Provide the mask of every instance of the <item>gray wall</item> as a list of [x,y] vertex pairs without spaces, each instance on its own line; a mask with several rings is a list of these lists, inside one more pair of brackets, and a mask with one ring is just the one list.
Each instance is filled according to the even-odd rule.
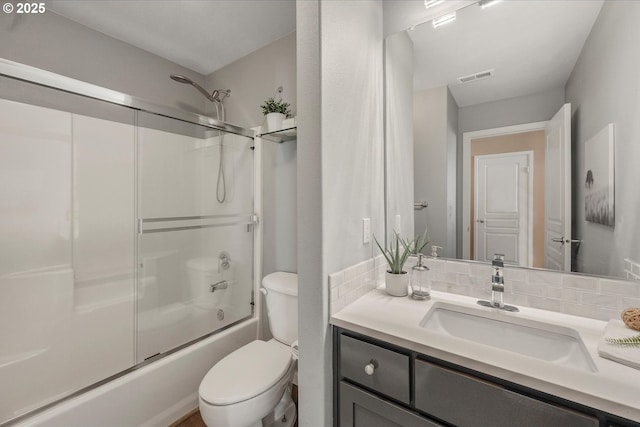
[[[548,120],[558,111],[565,101],[564,88],[558,88],[549,91],[498,101],[491,102],[460,108],[458,114],[457,177],[457,206],[462,207],[462,154],[463,134],[467,132]],[[457,236],[457,257],[462,257],[462,241],[463,233],[459,232]],[[457,210],[457,229],[462,231],[462,209]]]
[[383,80],[382,1],[357,1],[353,2],[325,2],[321,4],[322,46],[322,99],[323,225],[325,250],[324,257],[328,274],[336,272],[378,254],[374,243],[362,244],[362,218],[370,218],[372,231],[375,236],[384,236]]
[[[399,233],[406,238],[414,238],[414,230],[413,190],[414,186],[413,165],[413,105],[411,101],[413,90],[413,44],[406,30],[385,38],[385,94],[386,98],[385,121],[386,191],[386,223],[387,239],[393,238],[393,233],[396,215],[400,215],[401,220]],[[379,239],[381,244],[385,244]]]
[[551,119],[564,103],[564,88],[560,87],[555,89],[539,93],[465,107],[459,108],[459,127],[458,132],[460,139],[464,132],[480,130],[547,120]]
[[297,2],[298,105],[299,117],[298,154],[298,178],[299,316],[300,355],[299,366],[300,404],[300,426],[330,426],[332,422],[332,372],[328,301],[328,275],[345,267],[370,258],[373,254],[372,244],[362,245],[361,222],[363,217],[370,217],[375,235],[384,234],[383,211],[383,146],[382,1],[325,2],[305,0]]
[[427,228],[430,245],[437,245],[443,247],[440,256],[455,257],[455,235],[449,235],[454,231],[455,205],[455,166],[451,172],[450,166],[454,166],[456,145],[457,107],[447,87],[443,87],[417,92],[413,95],[414,109],[414,201],[428,201],[429,207],[415,212],[415,233],[420,234]]
[[[222,89],[231,89],[231,96],[224,100],[227,121],[248,128],[265,125],[265,117],[259,107],[266,99],[274,95],[275,88],[283,86],[282,98],[292,105],[292,111],[295,116],[296,94],[296,35],[293,33],[238,60],[207,76],[205,82],[207,90]],[[260,220],[263,234],[262,257],[262,277],[276,271],[297,272],[297,141],[290,141],[280,144],[263,140],[260,152],[262,156],[262,216]],[[263,300],[260,330],[262,339],[271,339],[271,334],[266,316],[266,307]],[[216,109],[210,104],[207,111],[213,114]]]
[[456,194],[457,188],[457,143],[459,112],[458,106],[454,98],[449,89],[447,89],[447,179],[447,220],[446,224],[447,232],[447,241],[443,255],[450,258],[455,258],[457,250],[457,228],[456,224],[457,202]]
[[297,46],[298,132],[298,247],[300,247],[298,275],[299,352],[298,377],[299,388],[298,423],[301,427],[317,425],[330,426],[332,418],[330,402],[332,397],[331,378],[331,337],[327,322],[329,297],[323,257],[322,184],[322,169],[321,146],[322,140],[321,73],[320,0],[299,0],[296,4]]
[[[208,90],[219,89],[231,89],[231,97],[224,99],[227,121],[245,127],[253,127],[263,125],[264,119],[260,105],[269,97],[274,95],[275,89],[279,86],[283,87],[282,98],[291,104],[294,116],[296,111],[297,86],[296,81],[296,34],[292,33],[275,42],[268,45],[207,76],[205,86]],[[263,276],[276,271],[284,271],[297,272],[297,226],[296,219],[297,187],[296,183],[297,161],[297,141],[291,141],[279,144],[263,140],[262,153],[262,178],[263,216],[261,220],[264,238],[263,247]],[[208,111],[214,111],[210,105]]]
[[60,74],[139,97],[151,102],[200,113],[204,112],[206,99],[192,88],[169,80],[169,75],[173,73],[186,75],[200,84],[204,84],[204,76],[145,51],[90,29],[52,12],[48,11],[41,15],[0,14],[0,57]]
[[[638,53],[638,42],[640,38],[640,2],[605,2],[574,69],[566,87],[567,102],[572,104],[573,181],[574,185],[573,210],[575,217],[573,236],[587,241],[581,245],[578,255],[579,272],[624,276],[623,259],[629,257],[635,261],[640,260],[640,223],[638,215],[640,211],[640,198],[638,194],[638,161],[640,157],[640,79],[640,59]],[[585,222],[584,208],[584,143],[609,123],[613,123],[615,128],[614,144],[615,150],[615,228]]]
[[[207,76],[205,80],[205,86],[210,92],[214,89],[231,89],[231,97],[225,100],[225,107],[228,121],[244,127],[252,127],[262,125],[264,121],[264,117],[260,105],[268,98],[273,96],[277,87],[282,85],[283,91],[279,96],[292,105],[292,111],[295,116],[296,109],[296,33],[292,33],[222,68]],[[208,105],[207,111],[215,111],[214,106]]]

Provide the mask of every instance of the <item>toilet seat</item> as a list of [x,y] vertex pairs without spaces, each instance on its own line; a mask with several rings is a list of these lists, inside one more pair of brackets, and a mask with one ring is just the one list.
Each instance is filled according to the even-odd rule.
[[200,385],[199,392],[200,398],[209,404],[219,406],[229,405],[247,400],[259,395],[278,383],[289,370],[292,362],[291,352],[280,346],[260,340],[256,340],[242,347],[228,355],[212,367],[206,375]]

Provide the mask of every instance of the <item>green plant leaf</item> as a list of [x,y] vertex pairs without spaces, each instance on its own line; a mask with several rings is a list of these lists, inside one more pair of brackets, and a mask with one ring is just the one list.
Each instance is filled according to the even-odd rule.
[[421,235],[417,235],[415,238],[414,243],[414,247],[412,251],[413,254],[416,255],[420,253],[422,253],[423,250],[429,243],[430,242],[427,237],[427,231],[425,227],[425,232]]
[[627,346],[640,346],[640,335],[636,335],[638,336],[633,336],[621,338],[606,338],[606,342],[610,343],[611,344]]
[[413,242],[410,242],[403,239],[395,232],[395,242],[392,242],[389,249],[384,249],[374,236],[375,241],[380,250],[383,254],[389,266],[389,271],[394,274],[402,274],[404,265],[411,253],[413,246]]
[[269,98],[260,105],[260,108],[262,108],[263,114],[266,115],[270,113],[281,113],[288,117],[291,115],[290,104],[282,100],[283,99],[275,100],[273,97]]
[[385,258],[390,267],[393,263],[391,259],[388,255],[386,250],[382,248],[382,247],[374,236],[374,240]]

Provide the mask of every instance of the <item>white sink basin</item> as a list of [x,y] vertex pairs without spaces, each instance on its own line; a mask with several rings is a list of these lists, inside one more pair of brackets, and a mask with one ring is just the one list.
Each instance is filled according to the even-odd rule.
[[534,358],[544,361],[573,368],[595,372],[597,369],[578,333],[570,328],[522,318],[515,314],[507,313],[494,309],[475,308],[440,302],[436,302],[422,320],[420,326],[434,333],[465,340]]

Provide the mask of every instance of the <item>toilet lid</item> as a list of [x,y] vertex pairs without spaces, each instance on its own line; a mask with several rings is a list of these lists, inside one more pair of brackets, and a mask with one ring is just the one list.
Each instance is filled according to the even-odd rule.
[[212,367],[206,375],[199,387],[199,394],[202,399],[213,405],[228,405],[250,399],[264,392],[277,383],[286,373],[291,363],[291,354],[287,349],[264,341],[255,340],[228,355]]

